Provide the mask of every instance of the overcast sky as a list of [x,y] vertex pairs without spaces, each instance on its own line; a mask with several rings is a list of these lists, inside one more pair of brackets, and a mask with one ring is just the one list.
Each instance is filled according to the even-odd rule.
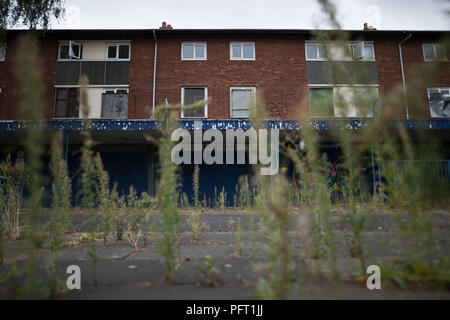
[[[316,0],[182,0],[66,0],[66,17],[58,22],[51,23],[54,29],[75,29],[79,28],[86,29],[125,29],[156,28],[160,26],[162,21],[166,21],[176,28],[231,28],[280,29],[293,28],[297,29],[330,28],[324,21]],[[364,21],[380,29],[387,30],[450,30],[450,0],[334,0],[338,10],[338,18],[343,29],[362,29]]]

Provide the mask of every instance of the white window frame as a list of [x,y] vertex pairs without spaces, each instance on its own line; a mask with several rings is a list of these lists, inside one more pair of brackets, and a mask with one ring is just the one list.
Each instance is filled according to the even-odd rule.
[[[129,43],[107,43],[106,45],[105,60],[112,61],[130,61],[131,55],[131,44]],[[128,58],[119,58],[119,46],[125,46],[123,45],[127,45],[129,49],[128,52]],[[109,47],[113,47],[115,46],[116,48],[116,57],[114,58],[109,58],[108,55],[108,51]]]
[[[207,60],[207,43],[205,42],[182,42],[181,47],[181,60],[188,61],[203,61]],[[184,46],[187,45],[193,45],[194,47],[194,53],[193,51],[194,57],[192,58],[184,58]],[[195,50],[196,45],[204,45],[204,57],[196,57],[196,48]]]
[[[233,113],[232,98],[232,94],[233,90],[251,90],[253,95],[252,98],[253,99],[257,98],[256,97],[256,87],[254,86],[249,86],[243,87],[233,86],[231,87],[230,88],[230,118],[237,118],[235,119],[244,118],[250,118],[248,117],[233,117]],[[250,108],[248,111],[250,116]]]
[[[319,46],[325,46],[327,49],[328,55],[329,57],[330,53],[329,43],[321,42],[306,42],[305,45],[305,59],[308,61],[326,61],[331,59],[329,58],[320,58],[319,55]],[[314,45],[316,49],[317,58],[308,58],[307,53],[307,45]]]
[[430,114],[430,118],[434,118],[436,119],[440,118],[443,119],[447,119],[450,117],[436,116],[431,116],[430,103],[430,90],[440,90],[438,91],[445,90],[449,90],[450,92],[450,86],[448,87],[431,87],[427,88],[427,92],[428,104]]
[[[58,61],[78,61],[83,60],[83,57],[81,56],[83,48],[83,43],[79,42],[71,41],[64,41],[66,42],[61,42],[59,43],[58,52]],[[80,46],[80,52],[79,50],[80,56],[79,58],[73,57],[70,56],[70,51],[73,43]],[[69,47],[69,59],[63,59],[60,57],[61,51],[61,46],[65,46],[68,45]]]
[[[343,61],[376,61],[375,50],[373,41],[350,41],[345,44],[345,46],[349,47],[350,53],[351,55],[350,60],[342,60]],[[333,60],[331,57],[331,49],[330,45],[334,43],[332,42],[310,41],[305,41],[305,57],[306,61],[331,61],[329,60],[338,61],[342,61],[340,60]],[[373,54],[373,59],[355,59],[354,56],[354,49],[353,49],[355,45],[371,46]],[[307,53],[307,44],[312,44],[316,46],[317,58],[308,58]],[[328,58],[319,58],[319,46],[327,46]],[[361,52],[364,54],[364,51]]]
[[125,92],[125,89],[128,95],[129,91],[129,88],[125,88],[125,87],[123,88],[103,88],[102,94],[103,93],[107,93],[107,91],[113,91],[115,95],[116,93],[117,95],[117,91],[120,90],[124,90]]
[[[255,42],[230,42],[230,60],[238,61],[240,60],[251,61],[255,61],[256,59],[256,49]],[[249,45],[250,43],[253,47],[253,58],[244,58],[243,55],[243,46],[245,45]],[[241,57],[233,57],[233,51],[232,49],[233,45],[240,45],[241,51]]]
[[[422,46],[422,51],[425,63],[426,62],[427,62],[446,61],[448,61],[447,53],[446,49],[445,44],[441,43],[423,43]],[[435,58],[436,59],[427,59],[425,55],[425,46],[432,46]],[[444,58],[440,59],[437,58],[436,49],[437,46],[440,46],[444,48],[445,56]]]
[[[333,116],[310,116],[310,118],[317,119],[332,119],[336,118],[351,119],[370,119],[375,118],[376,114],[374,109],[374,115],[365,117],[359,116],[352,116],[348,117],[336,116],[336,102],[335,88],[344,87],[350,87],[354,89],[359,88],[375,88],[377,93],[378,99],[379,101],[379,86],[377,85],[332,85],[326,84],[320,85],[321,84],[313,85],[308,85],[308,105],[311,109],[311,104],[310,89],[333,89]],[[355,109],[355,111],[357,107],[355,101],[353,101]],[[355,99],[355,96],[353,92],[353,99]]]
[[3,58],[0,58],[1,63],[2,62],[6,60],[6,51],[7,47],[6,43],[0,43],[0,46],[3,46],[4,48],[4,54]]
[[184,114],[184,108],[183,110],[184,103],[185,91],[186,87],[188,89],[192,88],[193,89],[204,89],[204,100],[207,100],[208,98],[208,87],[204,86],[186,86],[181,88],[181,118],[194,119],[204,119],[208,118],[208,104],[206,101],[204,108],[204,116],[202,117],[185,117]]

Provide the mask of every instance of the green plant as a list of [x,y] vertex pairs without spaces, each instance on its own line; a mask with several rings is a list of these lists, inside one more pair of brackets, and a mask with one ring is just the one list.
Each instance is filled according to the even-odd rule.
[[102,227],[104,244],[106,245],[107,241],[107,237],[112,233],[113,223],[113,214],[115,203],[115,199],[111,196],[110,185],[110,181],[108,173],[104,170],[103,163],[100,154],[97,154],[95,158],[95,168],[97,173],[97,177],[98,183],[96,187],[98,205],[102,215],[103,223]]
[[143,235],[145,240],[146,229],[147,217],[145,210],[143,210],[143,202],[139,200],[137,196],[136,191],[133,186],[130,186],[128,195],[127,200],[127,227],[126,238],[131,245],[137,250],[139,247],[139,242]]
[[195,268],[200,275],[205,279],[207,287],[208,286],[217,286],[222,284],[221,280],[219,279],[219,275],[222,270],[223,270],[223,266],[221,265],[217,265],[217,266],[213,264],[212,257],[211,255],[206,255],[205,260],[202,265],[195,265]]
[[194,209],[189,210],[188,219],[187,217],[187,222],[190,227],[192,236],[192,241],[197,241],[203,231],[207,229],[208,226],[207,226],[206,222],[201,220],[201,216],[199,211],[193,208]]
[[237,223],[235,220],[231,219],[230,220],[228,224],[229,227],[232,232],[234,241],[234,254],[236,258],[241,258],[243,257],[242,248],[242,244],[241,240],[242,234],[242,230],[240,224],[240,219],[237,220]]
[[198,165],[195,165],[193,175],[193,192],[194,196],[193,197],[194,207],[197,211],[199,209],[200,205],[199,197],[199,193],[200,181],[199,183],[200,177],[200,170]]

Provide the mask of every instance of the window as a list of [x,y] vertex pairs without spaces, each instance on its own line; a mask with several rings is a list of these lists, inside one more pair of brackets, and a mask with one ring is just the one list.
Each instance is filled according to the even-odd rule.
[[450,88],[428,88],[428,97],[429,101],[430,113],[431,117],[450,117]]
[[313,88],[310,89],[310,117],[373,117],[375,112],[379,108],[378,87],[351,87],[339,86],[341,87]]
[[446,49],[444,45],[442,44],[424,44],[423,46],[423,50],[424,60],[427,61],[442,61],[442,60],[446,61],[447,59]]
[[55,118],[79,118],[79,107],[78,98],[79,94],[77,88],[56,88],[55,114]]
[[355,43],[351,45],[352,49],[352,53],[353,59],[358,60],[375,60],[374,49],[374,48],[373,44],[363,43],[365,42],[361,42],[359,43]]
[[[186,105],[190,105],[203,100],[207,99],[207,87],[186,87],[182,89],[182,106]],[[207,104],[205,103],[203,108],[187,109],[185,111],[182,107],[181,116],[183,118],[207,118]]]
[[253,43],[230,43],[230,59],[233,60],[255,60],[255,44]]
[[306,46],[306,56],[307,60],[324,60],[329,58],[329,50],[327,44],[307,43]]
[[6,44],[4,43],[0,43],[0,61],[5,61],[6,51]]
[[232,87],[230,90],[231,117],[232,118],[249,118],[249,111],[251,103],[253,103],[255,98],[255,94],[256,88],[254,87]]
[[334,116],[333,103],[333,88],[314,88],[310,90],[310,116],[315,117],[325,117],[329,116],[330,117]]
[[345,60],[352,60],[352,58],[356,60],[372,61],[375,60],[374,45],[371,43],[357,42],[359,43],[349,43],[344,45],[337,43],[306,43],[305,47],[306,55],[306,60],[325,60],[330,59],[338,61]]
[[83,47],[82,45],[72,41],[68,43],[60,44],[59,49],[59,60],[80,60],[82,59]]
[[206,43],[182,43],[182,60],[206,60],[207,55],[206,50]]
[[128,88],[120,89],[108,89],[110,88],[104,90],[102,97],[101,117],[104,119],[126,119],[128,115]]
[[130,44],[107,44],[106,48],[106,58],[109,60],[129,60],[130,58]]

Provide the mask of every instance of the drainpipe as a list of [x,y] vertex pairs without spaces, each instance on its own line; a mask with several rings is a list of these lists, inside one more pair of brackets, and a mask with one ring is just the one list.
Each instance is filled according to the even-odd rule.
[[154,60],[153,79],[153,89],[152,108],[152,119],[154,119],[155,107],[155,99],[156,79],[157,61],[157,54],[158,46],[155,29],[153,31],[153,35],[155,43],[154,56]]
[[403,87],[403,91],[405,102],[406,119],[409,119],[409,115],[406,90],[406,85],[405,78],[403,61],[402,52],[402,44],[406,42],[408,39],[412,37],[412,33],[409,33],[409,35],[399,43],[399,50],[401,69],[402,79]]

